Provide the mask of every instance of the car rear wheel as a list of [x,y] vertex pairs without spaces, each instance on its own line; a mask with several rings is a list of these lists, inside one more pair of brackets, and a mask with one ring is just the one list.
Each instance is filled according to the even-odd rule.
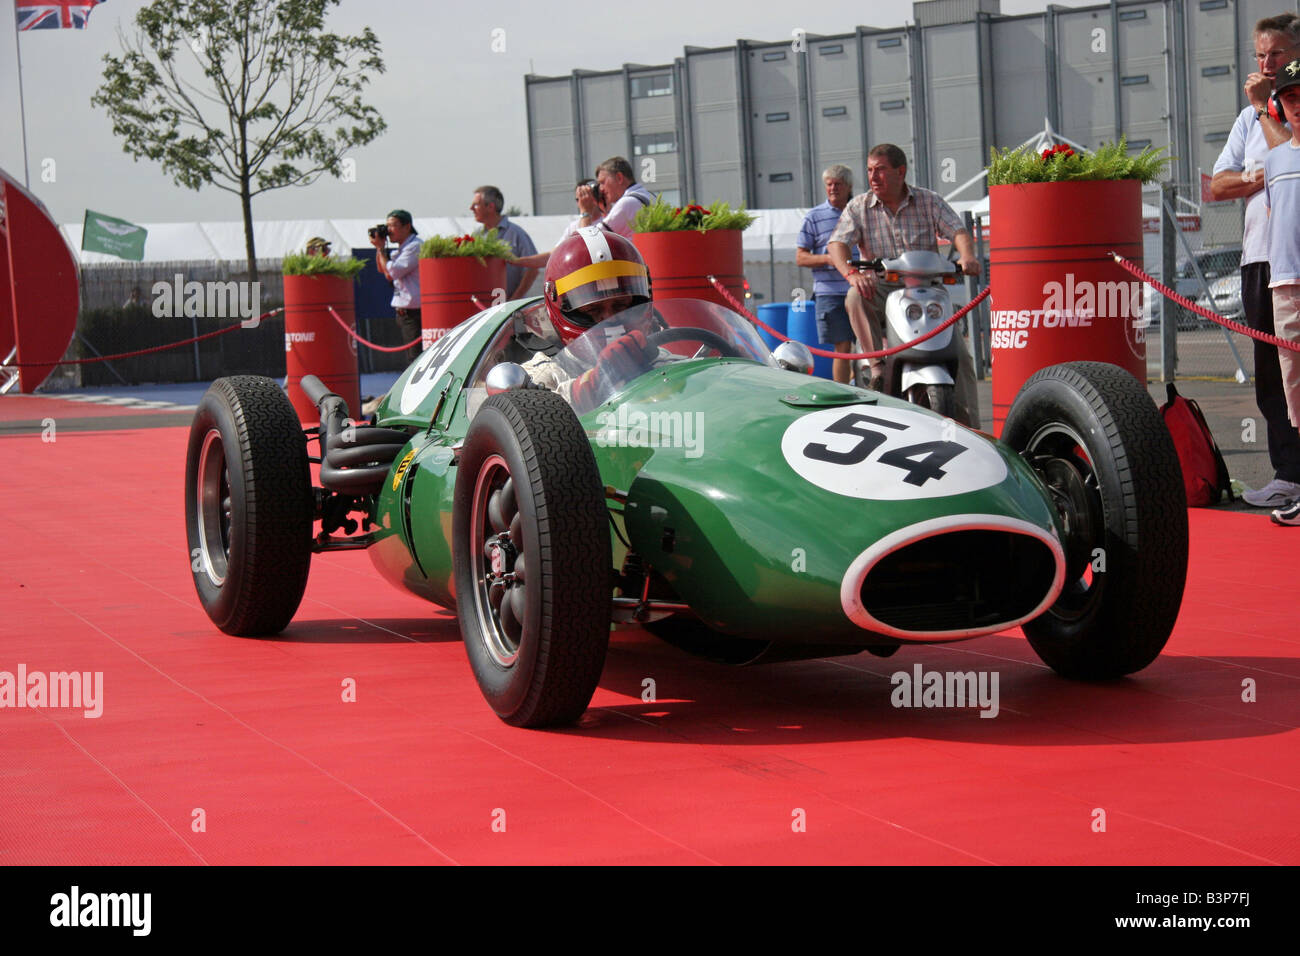
[[238,376],[215,380],[201,400],[190,429],[186,470],[186,525],[191,568],[200,602],[211,620],[224,632],[240,636],[273,635],[283,630],[296,612],[305,590],[311,555],[313,508],[305,435],[290,402],[274,380],[253,376]]
[[1077,362],[1049,367],[1034,374],[1020,390],[1007,417],[1001,437],[1031,463],[1045,483],[1060,517],[1067,563],[1065,587],[1055,604],[1043,615],[1023,626],[1027,639],[1045,663],[1064,676],[1083,679],[1115,678],[1144,668],[1160,654],[1172,630],[1182,601],[1188,554],[1187,508],[1179,461],[1168,431],[1146,390],[1124,369],[1103,363]]
[[461,454],[455,491],[453,531],[458,616],[472,670],[487,701],[504,721],[517,726],[536,727],[573,722],[585,711],[602,672],[609,638],[612,592],[610,535],[603,489],[590,442],[572,410],[556,393],[525,388],[489,397],[471,423]]

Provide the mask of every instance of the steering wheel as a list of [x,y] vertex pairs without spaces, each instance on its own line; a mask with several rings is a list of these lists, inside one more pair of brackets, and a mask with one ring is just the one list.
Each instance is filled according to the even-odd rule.
[[664,343],[679,341],[698,341],[715,349],[725,357],[744,357],[735,345],[717,333],[706,329],[694,327],[676,327],[662,330],[651,335],[646,339],[649,345],[658,346]]

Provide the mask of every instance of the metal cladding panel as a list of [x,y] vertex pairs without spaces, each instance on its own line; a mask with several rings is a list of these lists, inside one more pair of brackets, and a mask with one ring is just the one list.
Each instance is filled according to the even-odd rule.
[[[1239,71],[1234,40],[1236,13],[1232,6],[1203,9],[1200,3],[1186,5],[1189,98],[1191,106],[1190,128],[1193,166],[1210,175],[1239,112],[1245,104],[1243,91],[1244,77]],[[1253,43],[1248,34],[1245,43]]]
[[747,49],[752,153],[751,161],[755,179],[754,187],[755,205],[759,208],[789,208],[803,205],[807,186],[807,172],[802,157],[806,155],[803,131],[803,112],[799,95],[799,77],[803,54],[795,52],[788,43]]
[[[630,101],[632,114],[631,119],[633,133],[654,132],[673,129],[677,121],[676,108],[676,97],[672,95],[657,95],[653,96],[633,96]],[[638,78],[665,75],[671,78],[671,70],[630,74],[633,80]]]
[[1169,119],[1172,102],[1165,55],[1167,30],[1165,11],[1161,3],[1122,7],[1119,23],[1119,45],[1120,95],[1122,128],[1130,144],[1148,139],[1155,147],[1168,146],[1170,142]]
[[574,147],[571,87],[568,77],[554,80],[528,81],[527,88],[529,107],[532,172],[537,215],[568,213],[572,210],[576,160]]
[[583,168],[594,172],[596,165],[613,156],[626,156],[628,149],[628,123],[625,108],[624,76],[620,74],[585,76],[578,77],[584,122],[584,141],[587,153]]
[[810,100],[814,150],[814,169],[818,172],[833,163],[843,163],[853,169],[856,185],[865,182],[865,158],[862,151],[863,133],[858,81],[859,77],[858,46],[853,36],[809,43],[808,60],[811,81]]
[[1024,18],[991,23],[992,53],[992,81],[996,106],[992,145],[1002,148],[1017,146],[1043,130],[1043,119],[1048,115],[1046,62],[1043,45],[1045,26],[1042,18]]
[[896,33],[864,35],[862,43],[866,66],[868,113],[866,117],[867,139],[870,146],[891,142],[903,149],[911,161],[913,150],[913,135],[911,105],[911,64],[908,35],[900,30]]
[[968,23],[974,21],[977,13],[999,14],[1001,10],[1000,0],[921,0],[913,3],[913,14],[918,25],[924,27],[961,23]]
[[693,177],[697,186],[696,201],[709,202],[722,199],[738,206],[744,198],[740,152],[740,132],[739,101],[734,49],[700,53],[688,52],[686,58],[691,98],[691,115],[686,118],[691,127],[693,146]]
[[1060,133],[1091,149],[1115,138],[1114,93],[1111,45],[1114,41],[1108,8],[1059,13],[1057,17],[1058,81],[1062,119]]
[[[983,155],[981,132],[981,106],[975,23],[967,23],[928,28],[923,31],[927,118],[931,148],[930,184],[941,192],[978,174],[988,161]],[[920,175],[913,175],[913,181],[921,181]]]

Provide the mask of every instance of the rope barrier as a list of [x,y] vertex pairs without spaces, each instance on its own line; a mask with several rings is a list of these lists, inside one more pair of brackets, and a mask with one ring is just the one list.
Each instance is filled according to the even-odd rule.
[[[897,346],[876,351],[857,353],[845,353],[821,349],[806,345],[814,355],[838,359],[853,360],[880,358],[904,351],[940,333],[961,318],[990,294],[990,286],[982,290],[967,304],[938,326],[926,333]],[[733,309],[744,315],[776,338],[782,341],[792,341],[789,337],[772,328],[744,307],[721,283],[715,276],[710,275],[706,277],[713,286],[729,303]]]
[[376,351],[391,353],[403,351],[421,342],[422,337],[402,345],[390,347],[381,346],[371,342],[357,334],[354,329],[341,318],[332,306],[326,306],[330,314],[354,340]]
[[1150,285],[1167,298],[1189,310],[1227,329],[1288,350],[1300,352],[1300,344],[1254,329],[1232,320],[1224,318],[1209,310],[1196,304],[1149,275],[1130,261],[1113,251],[1109,253],[1115,262],[1131,274]]
[[[180,341],[138,350],[86,359],[66,360],[47,362],[25,362],[2,365],[2,368],[48,367],[62,365],[82,365],[110,361],[159,352],[203,341],[243,327],[245,323],[241,322],[214,331]],[[257,318],[256,323],[282,312],[284,308],[278,308],[262,314]]]

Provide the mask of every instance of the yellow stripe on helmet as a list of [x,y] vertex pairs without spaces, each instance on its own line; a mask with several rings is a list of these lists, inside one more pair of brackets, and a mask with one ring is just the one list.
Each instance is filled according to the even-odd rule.
[[623,260],[612,260],[588,265],[556,280],[555,285],[556,295],[562,295],[578,286],[599,280],[627,276],[636,276],[649,277],[645,266],[634,262]]

